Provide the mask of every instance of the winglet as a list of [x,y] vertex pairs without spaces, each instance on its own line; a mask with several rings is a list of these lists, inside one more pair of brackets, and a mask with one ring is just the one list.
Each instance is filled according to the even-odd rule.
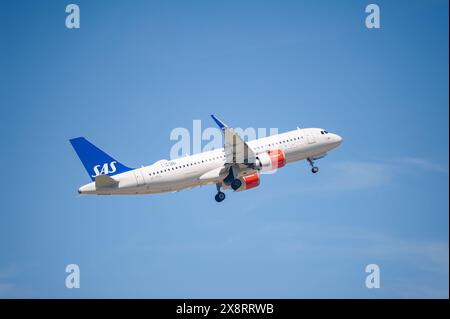
[[227,125],[220,120],[214,115],[211,115],[212,118],[221,129],[223,130],[223,129],[228,127]]

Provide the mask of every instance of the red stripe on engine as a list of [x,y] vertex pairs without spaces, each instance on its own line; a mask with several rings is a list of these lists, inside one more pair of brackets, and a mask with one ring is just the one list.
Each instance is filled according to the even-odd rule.
[[283,151],[279,149],[277,150],[270,150],[268,153],[271,159],[272,163],[272,168],[280,168],[285,166],[286,162],[285,156]]
[[256,187],[260,184],[259,174],[257,173],[253,173],[255,174],[248,175],[244,177],[243,178],[244,182],[245,180],[246,189],[248,189]]

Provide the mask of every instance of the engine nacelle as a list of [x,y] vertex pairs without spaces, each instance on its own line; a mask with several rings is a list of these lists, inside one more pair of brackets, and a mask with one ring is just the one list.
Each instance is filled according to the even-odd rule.
[[241,182],[242,182],[242,186],[238,189],[235,191],[241,191],[246,190],[259,186],[260,182],[259,172],[255,172],[255,173],[244,176],[240,178]]
[[285,154],[284,154],[283,150],[279,149],[275,150],[270,150],[267,152],[259,154],[256,159],[256,168],[263,171],[264,172],[268,171],[272,171],[282,167],[285,166],[286,162]]

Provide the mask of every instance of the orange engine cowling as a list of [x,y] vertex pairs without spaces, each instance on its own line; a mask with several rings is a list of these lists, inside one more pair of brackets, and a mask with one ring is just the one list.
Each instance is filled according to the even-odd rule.
[[241,191],[246,190],[259,186],[260,182],[259,172],[255,172],[255,173],[244,176],[240,178],[241,182],[242,182],[242,186],[238,189],[235,191]]
[[286,165],[286,160],[284,152],[280,149],[275,149],[277,150],[269,150],[268,152],[262,153],[257,156],[256,165],[257,168],[263,171],[271,171],[282,167]]
[[285,166],[286,162],[285,154],[284,154],[283,150],[279,149],[275,150],[269,150],[268,153],[271,159],[273,168],[280,168]]

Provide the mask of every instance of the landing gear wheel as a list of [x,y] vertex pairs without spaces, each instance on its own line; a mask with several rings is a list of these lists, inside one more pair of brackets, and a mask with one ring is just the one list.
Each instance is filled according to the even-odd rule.
[[231,188],[235,191],[241,187],[242,185],[242,184],[241,180],[237,179],[234,179],[231,184]]
[[307,159],[308,162],[312,168],[311,170],[314,174],[318,172],[319,170],[319,168],[315,166],[314,165],[314,161],[312,159],[308,158]]
[[215,200],[218,202],[222,202],[225,198],[225,194],[222,192],[218,192],[215,196]]

